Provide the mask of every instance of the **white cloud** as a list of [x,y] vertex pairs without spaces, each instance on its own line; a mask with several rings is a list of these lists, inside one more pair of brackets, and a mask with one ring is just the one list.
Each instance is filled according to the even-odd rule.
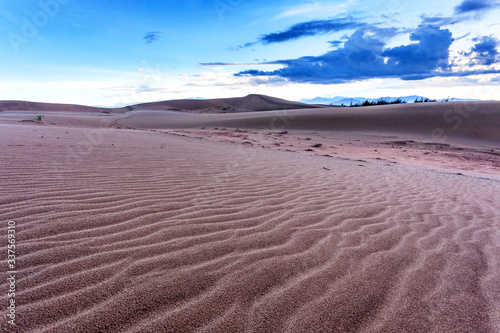
[[321,17],[332,16],[340,14],[346,11],[347,8],[357,5],[358,0],[349,0],[339,4],[325,4],[318,2],[308,3],[295,6],[277,15],[274,19],[278,19],[301,16],[302,17],[311,17],[316,18]]
[[136,71],[138,72],[150,74],[148,73],[158,73],[161,71],[157,68],[137,68]]

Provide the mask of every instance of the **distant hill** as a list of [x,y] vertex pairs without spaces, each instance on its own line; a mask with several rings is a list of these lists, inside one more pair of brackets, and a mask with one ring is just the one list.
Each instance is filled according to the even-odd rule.
[[191,99],[173,100],[133,105],[131,107],[138,110],[163,110],[186,111],[196,111],[205,113],[223,113],[240,112],[259,111],[282,110],[294,109],[317,108],[322,106],[318,106],[262,95],[252,94],[244,97],[213,99]]
[[85,112],[103,112],[112,110],[116,112],[131,110],[127,107],[110,109],[108,108],[87,106],[83,105],[71,104],[46,103],[14,100],[4,100],[0,102],[0,111],[14,110],[25,111],[35,111],[39,112],[48,111],[62,111]]
[[192,99],[174,100],[137,104],[120,108],[112,108],[94,107],[82,105],[46,103],[23,101],[0,101],[0,111],[12,110],[35,111],[33,112],[54,111],[89,112],[124,112],[134,110],[151,110],[160,111],[165,110],[186,112],[209,113],[227,113],[238,112],[261,111],[318,108],[325,107],[281,99],[264,95],[252,94],[244,97],[216,99]]
[[[393,97],[368,98],[362,97],[347,97],[337,96],[332,98],[318,97],[311,99],[303,99],[299,101],[307,104],[338,105],[337,106],[343,105],[348,106],[352,105],[361,104],[367,100],[371,102],[377,101],[383,99],[389,102],[394,101],[398,99],[402,99],[408,103],[413,103],[417,98],[420,99],[425,98],[424,96],[412,95],[411,96]],[[474,99],[464,99],[450,98],[449,101],[478,101]],[[444,101],[444,99],[441,99],[437,101]]]

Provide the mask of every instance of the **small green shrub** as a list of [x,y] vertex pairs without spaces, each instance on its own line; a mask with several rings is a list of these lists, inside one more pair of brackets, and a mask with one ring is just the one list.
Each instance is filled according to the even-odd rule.
[[42,114],[36,114],[32,116],[31,119],[32,120],[38,122],[42,122],[43,118],[44,120],[44,115]]

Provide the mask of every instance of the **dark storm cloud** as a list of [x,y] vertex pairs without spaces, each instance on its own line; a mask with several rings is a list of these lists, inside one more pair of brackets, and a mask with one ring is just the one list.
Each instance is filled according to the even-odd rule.
[[480,0],[465,0],[459,5],[455,7],[455,13],[458,14],[469,13],[474,12],[478,12],[493,8],[499,5],[496,1]]
[[[288,80],[292,82],[328,84],[342,83],[375,78],[399,78],[405,80],[420,80],[433,77],[466,76],[470,75],[500,73],[496,69],[452,71],[449,62],[449,48],[454,40],[450,31],[433,25],[420,25],[410,36],[411,44],[385,48],[385,43],[381,37],[368,34],[361,30],[356,31],[340,48],[328,52],[320,56],[303,57],[296,59],[272,61],[266,64],[280,64],[286,67],[273,71],[249,70],[234,74],[238,76],[277,76]],[[498,41],[492,37],[480,37],[468,55],[474,54],[475,64],[490,65],[497,62],[498,52],[496,48]]]
[[372,36],[359,29],[345,42],[343,47],[316,57],[304,57],[296,59],[275,61],[271,63],[286,65],[281,69],[271,72],[257,71],[253,70],[241,72],[235,75],[272,75],[282,77],[294,82],[329,83],[340,83],[373,78],[384,78],[397,77],[403,79],[417,79],[421,77],[438,76],[437,71],[445,71],[449,69],[449,48],[453,40],[451,32],[447,29],[442,29],[436,26],[428,25],[421,25],[409,36],[414,43],[385,49],[385,42],[378,36]]
[[[420,80],[432,77],[465,76],[469,75],[499,73],[500,71],[492,68],[479,70],[473,66],[478,65],[490,66],[500,61],[497,49],[498,41],[492,37],[483,37],[472,40],[476,43],[469,51],[460,53],[470,58],[469,64],[457,71],[450,59],[450,47],[454,41],[451,31],[444,27],[466,21],[478,19],[487,10],[498,6],[497,1],[475,0],[466,0],[455,7],[455,17],[421,14],[421,24],[416,28],[379,27],[384,23],[366,23],[359,19],[349,16],[324,20],[315,20],[296,24],[282,31],[263,35],[254,42],[243,44],[240,48],[261,44],[281,43],[306,37],[333,33],[355,31],[349,35],[328,42],[333,49],[319,56],[306,56],[294,59],[279,60],[257,63],[253,65],[282,65],[282,68],[272,71],[254,69],[238,72],[235,76],[273,76],[279,79],[302,83],[335,84],[375,78],[397,78],[405,80]],[[409,34],[411,44],[387,47],[388,40],[402,34]],[[238,65],[233,63],[205,63],[204,65]]]
[[[357,29],[368,25],[358,21],[350,17],[345,17],[343,18],[338,18],[326,20],[315,20],[296,24],[281,32],[277,32],[264,35],[259,38],[259,42],[264,44],[279,43],[304,37],[330,33],[352,29]],[[255,43],[247,43],[252,45]]]
[[482,36],[484,37],[474,39],[472,40],[479,43],[476,43],[471,50],[475,54],[474,59],[477,64],[484,65],[491,65],[496,62],[499,53],[497,49],[497,45],[499,45],[499,41],[493,37],[489,36]]

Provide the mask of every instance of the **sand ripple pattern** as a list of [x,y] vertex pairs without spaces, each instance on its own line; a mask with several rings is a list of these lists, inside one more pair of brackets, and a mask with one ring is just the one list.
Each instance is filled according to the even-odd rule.
[[[104,130],[104,140],[77,163],[68,158],[69,147],[84,136],[75,128],[67,142],[37,147],[35,133],[22,147],[5,146],[9,160],[2,155],[1,172],[0,219],[4,232],[8,220],[16,220],[18,237],[17,332],[499,332],[500,326],[500,183],[496,181],[389,165],[356,162],[247,147],[236,150],[232,144],[206,142],[159,133],[122,130]],[[44,129],[46,141],[65,134],[63,129]],[[6,309],[6,292],[0,295],[2,309]],[[2,332],[10,329],[2,320]],[[6,266],[3,250],[1,266]],[[2,291],[7,285],[2,278]],[[2,249],[7,247],[2,237]]]

